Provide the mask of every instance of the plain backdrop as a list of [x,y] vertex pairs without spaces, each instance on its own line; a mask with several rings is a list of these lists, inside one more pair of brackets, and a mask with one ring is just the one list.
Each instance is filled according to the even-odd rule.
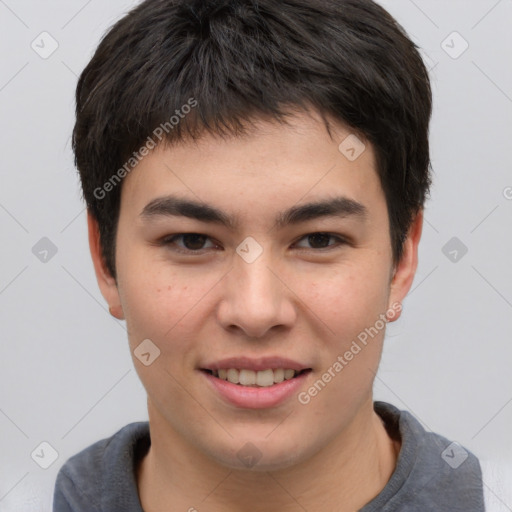
[[[0,291],[0,511],[49,511],[56,473],[68,457],[131,422],[147,419],[145,392],[136,375],[129,351],[125,326],[111,317],[96,284],[88,249],[85,212],[70,146],[76,81],[106,29],[137,2],[125,0],[0,0],[0,78],[1,172],[0,204],[1,240]],[[484,461],[512,466],[512,238],[512,0],[390,0],[383,2],[421,48],[431,73],[435,105],[431,133],[434,185],[427,207],[417,275],[400,320],[389,325],[382,363],[375,384],[375,396],[412,412],[426,427],[466,446]],[[498,505],[495,510],[512,510],[512,502],[486,482]]]

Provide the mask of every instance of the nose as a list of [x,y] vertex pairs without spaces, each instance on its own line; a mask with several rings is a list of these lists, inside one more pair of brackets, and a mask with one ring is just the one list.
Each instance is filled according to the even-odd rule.
[[224,284],[224,291],[217,312],[219,322],[226,330],[242,332],[246,337],[255,338],[261,338],[273,331],[289,329],[295,322],[297,316],[293,293],[286,284],[286,279],[281,276],[278,270],[279,266],[263,255],[253,262],[248,263],[236,255],[233,269],[226,276]]

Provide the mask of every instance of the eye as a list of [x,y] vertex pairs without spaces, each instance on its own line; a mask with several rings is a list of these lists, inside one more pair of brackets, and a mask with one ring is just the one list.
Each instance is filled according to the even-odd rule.
[[170,246],[175,245],[178,252],[198,252],[204,249],[209,249],[219,247],[214,243],[212,242],[210,238],[206,235],[195,233],[185,233],[183,234],[179,234],[166,237],[162,240],[162,245]]
[[[295,245],[300,248],[319,249],[326,249],[333,248],[337,246],[342,245],[347,243],[344,239],[338,236],[329,233],[319,232],[317,233],[313,233],[306,235],[299,240]],[[302,241],[305,241],[309,246],[305,245],[301,245]],[[335,243],[328,243],[333,241]]]

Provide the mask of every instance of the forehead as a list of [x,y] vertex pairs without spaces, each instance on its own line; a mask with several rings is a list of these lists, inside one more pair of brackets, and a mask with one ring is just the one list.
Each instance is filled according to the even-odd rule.
[[220,137],[206,132],[196,140],[183,140],[171,145],[160,145],[140,162],[126,178],[122,188],[122,207],[142,211],[151,200],[167,195],[177,195],[240,212],[266,211],[272,206],[279,210],[296,203],[342,195],[359,202],[382,200],[383,196],[377,172],[374,151],[371,144],[352,133],[350,129],[338,123],[330,123],[330,134],[318,115],[298,113],[285,124],[274,121],[258,121],[241,136]]

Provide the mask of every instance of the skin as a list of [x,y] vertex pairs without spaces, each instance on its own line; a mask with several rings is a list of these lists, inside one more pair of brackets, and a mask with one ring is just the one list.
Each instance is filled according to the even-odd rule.
[[[393,266],[386,201],[377,173],[373,148],[367,141],[364,153],[351,163],[337,148],[351,130],[337,123],[331,139],[317,113],[296,113],[288,126],[260,120],[246,136],[225,139],[205,134],[197,142],[187,141],[151,152],[123,182],[116,252],[117,284],[102,262],[97,222],[89,215],[89,242],[99,286],[115,317],[126,319],[131,352],[148,337],[162,351],[159,357],[148,367],[133,356],[134,365],[147,392],[152,446],[137,471],[138,490],[144,511],[186,510],[235,512],[319,510],[355,511],[371,500],[383,489],[393,472],[401,444],[391,441],[379,416],[373,411],[372,385],[380,360],[385,329],[381,330],[306,406],[294,396],[277,407],[257,410],[237,408],[221,399],[199,369],[208,361],[241,355],[252,357],[276,355],[292,358],[312,368],[301,391],[307,390],[350,347],[353,340],[407,294],[415,275],[422,224],[421,211],[413,222],[399,264]],[[150,201],[169,194],[209,204],[238,219],[232,228],[179,216],[154,216],[145,220],[140,213]],[[367,216],[323,217],[292,225],[275,226],[278,213],[297,205],[341,195],[365,205]],[[198,246],[185,245],[182,237],[167,245],[158,243],[164,236],[194,233],[208,235],[199,254],[179,253]],[[263,249],[261,256],[249,265],[235,251],[247,236],[253,237]],[[249,441],[261,451],[261,460],[248,470],[236,454]],[[320,232],[346,238],[347,244],[330,237],[322,250],[307,235]]]

